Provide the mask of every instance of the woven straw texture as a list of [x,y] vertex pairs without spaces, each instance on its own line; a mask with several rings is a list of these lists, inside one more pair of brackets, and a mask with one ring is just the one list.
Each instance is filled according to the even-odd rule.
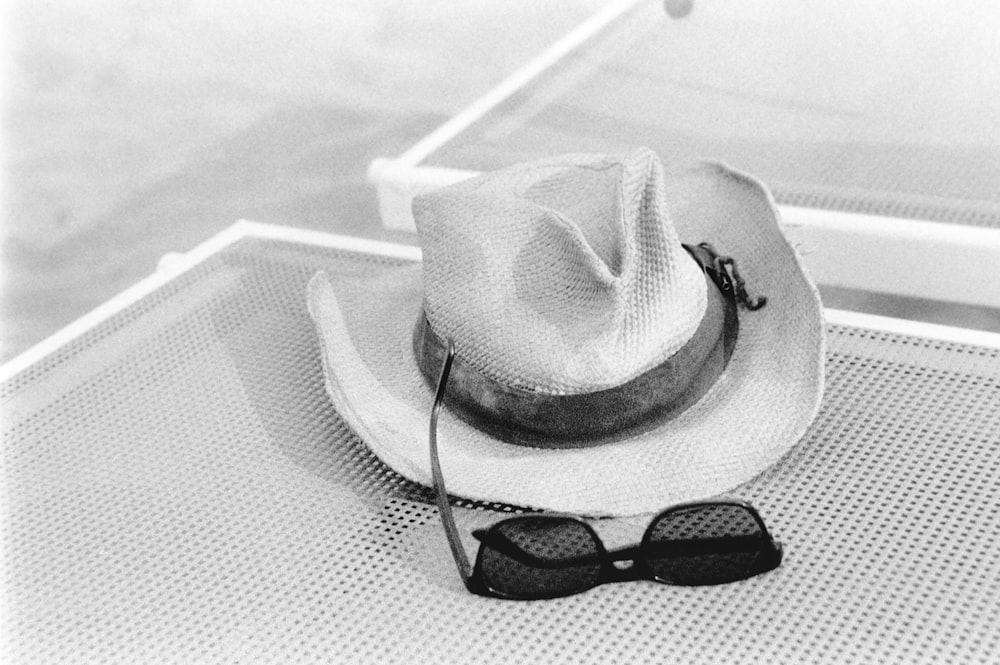
[[668,212],[661,162],[652,152],[641,148],[621,158],[584,155],[563,156],[509,168],[415,199],[413,207],[424,259],[425,312],[437,335],[454,340],[457,353],[486,375],[508,385],[548,393],[583,393],[617,386],[658,365],[678,351],[691,337],[705,313],[707,298],[703,272],[681,246]]
[[[994,663],[1000,661],[1000,562],[995,553],[1000,534],[1000,352],[842,327],[828,327],[827,388],[821,412],[800,445],[771,470],[732,492],[756,504],[786,551],[780,569],[744,583],[695,590],[640,582],[612,585],[557,601],[513,603],[471,597],[458,580],[431,495],[383,466],[335,413],[324,390],[315,332],[301,298],[307,281],[321,267],[336,281],[382,273],[390,262],[383,258],[271,241],[243,241],[134,305],[0,386],[3,401],[2,650],[5,663],[586,663],[895,663]],[[462,503],[456,510],[462,532],[503,517],[504,507]],[[599,520],[595,527],[610,545],[638,540],[644,527],[629,520]]]
[[[592,515],[621,515],[654,512],[666,504],[695,500],[730,489],[767,468],[797,442],[815,415],[822,391],[823,330],[818,296],[776,223],[776,213],[765,189],[754,180],[716,164],[702,163],[665,177],[661,201],[667,201],[666,220],[684,243],[711,242],[722,254],[734,256],[751,290],[770,298],[763,310],[741,311],[739,339],[725,372],[701,400],[665,425],[595,446],[567,449],[538,448],[501,443],[446,411],[439,422],[441,463],[451,492],[461,497]],[[309,303],[322,343],[328,390],[339,413],[384,462],[413,481],[430,484],[426,427],[433,397],[413,359],[411,331],[421,306],[421,283],[415,268],[407,268],[364,281],[343,280],[334,283],[320,274],[310,285]],[[536,340],[528,336],[510,341],[508,353],[529,356]],[[441,238],[430,242],[431,253],[440,251]],[[477,303],[461,301],[453,308],[475,307]],[[516,282],[516,274],[492,279]]]

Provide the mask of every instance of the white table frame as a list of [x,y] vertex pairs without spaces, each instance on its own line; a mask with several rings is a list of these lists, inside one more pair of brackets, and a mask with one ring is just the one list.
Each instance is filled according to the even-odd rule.
[[[276,225],[240,220],[186,253],[167,255],[155,272],[6,363],[0,367],[0,381],[4,381],[41,360],[138,301],[186,273],[232,245],[244,239],[269,239],[380,255],[418,261],[421,257],[420,247],[385,242]],[[825,309],[827,323],[851,326],[922,337],[947,342],[963,343],[1000,349],[1000,334],[977,330],[932,324],[834,309]]]

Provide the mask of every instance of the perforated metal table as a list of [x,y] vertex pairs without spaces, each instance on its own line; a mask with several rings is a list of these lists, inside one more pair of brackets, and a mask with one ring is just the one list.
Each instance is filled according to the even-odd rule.
[[757,175],[768,184],[780,204],[976,226],[1000,228],[1000,102],[1000,70],[993,55],[1000,12],[986,6],[959,13],[940,3],[877,7],[863,0],[796,6],[723,0],[695,3],[690,15],[672,19],[664,9],[672,0],[620,0],[611,4],[503,87],[485,96],[449,125],[408,150],[404,160],[433,167],[480,170],[565,152],[615,152],[646,144],[666,160],[719,159]]
[[[364,275],[419,256],[418,250],[242,223],[206,244],[33,353],[3,367],[3,654],[12,662],[379,662],[990,663],[1000,662],[1000,350],[995,335],[977,334],[977,345],[927,326],[933,338],[866,326],[839,312],[830,316],[827,390],[820,415],[802,442],[779,464],[732,493],[756,503],[785,547],[786,561],[774,572],[737,584],[692,589],[641,582],[603,586],[572,598],[539,602],[506,602],[470,596],[456,576],[431,495],[384,467],[340,421],[325,395],[315,333],[305,309],[305,282],[320,267],[335,276]],[[457,512],[464,530],[496,518],[498,507],[461,504]],[[635,539],[643,527],[626,520],[597,522],[597,530],[611,538]]]

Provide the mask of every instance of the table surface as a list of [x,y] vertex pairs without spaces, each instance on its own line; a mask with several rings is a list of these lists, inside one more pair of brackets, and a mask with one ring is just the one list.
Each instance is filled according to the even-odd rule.
[[458,134],[435,146],[421,146],[423,165],[485,171],[514,162],[566,152],[616,152],[644,144],[655,149],[666,161],[717,158],[767,181],[781,204],[1000,228],[1000,66],[994,55],[1000,11],[984,6],[974,11],[956,12],[947,4],[924,2],[909,6],[853,0],[834,4],[808,3],[794,6],[736,1],[698,2],[684,18],[669,18],[663,7],[685,2],[636,1],[577,47],[547,65]]
[[[1000,661],[1000,561],[994,552],[1000,529],[1000,349],[838,324],[828,324],[827,387],[820,414],[804,438],[780,463],[731,493],[755,503],[786,550],[785,562],[773,573],[735,584],[693,589],[639,582],[604,586],[571,598],[538,602],[505,602],[470,596],[457,578],[431,495],[383,466],[337,416],[325,395],[317,341],[305,307],[305,282],[319,268],[339,279],[370,276],[415,259],[415,249],[362,248],[320,235],[294,241],[247,235],[185,268],[6,376],[0,388],[3,408],[3,652],[11,662],[521,662],[932,662],[983,663]],[[458,502],[457,515],[471,550],[469,530],[504,515],[500,507]],[[609,539],[637,540],[643,526],[632,520],[600,520],[596,530]]]

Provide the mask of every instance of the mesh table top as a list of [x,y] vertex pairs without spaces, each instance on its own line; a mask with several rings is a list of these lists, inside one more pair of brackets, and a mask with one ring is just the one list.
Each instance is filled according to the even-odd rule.
[[[607,585],[564,600],[509,603],[472,596],[460,585],[430,493],[390,472],[340,421],[325,395],[316,338],[305,308],[305,282],[319,267],[336,276],[370,274],[399,259],[282,241],[247,237],[211,257],[3,383],[3,654],[15,662],[649,662],[715,663],[922,662],[989,663],[1000,661],[1000,509],[1000,350],[835,325],[829,325],[828,386],[820,415],[802,442],[779,464],[732,493],[757,505],[787,554],[779,570],[742,583],[692,589],[641,582]],[[457,514],[463,532],[496,519],[501,507],[459,503]],[[603,537],[637,540],[643,526],[625,519],[594,524]]]
[[693,3],[641,0],[426,158],[428,165],[473,170],[490,170],[524,160],[568,152],[617,152],[646,144],[668,161],[686,162],[698,158],[718,159],[763,178],[781,204],[1000,228],[1000,71],[994,54],[999,14],[993,8],[956,13],[948,4],[923,2],[918,6],[863,2],[786,4],[728,1],[694,2],[689,15],[672,19],[663,8]]

